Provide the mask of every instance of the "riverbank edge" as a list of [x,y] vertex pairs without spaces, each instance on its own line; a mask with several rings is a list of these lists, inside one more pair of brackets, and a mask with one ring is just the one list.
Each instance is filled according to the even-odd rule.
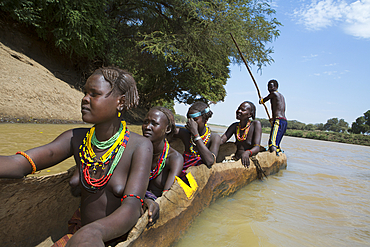
[[[288,136],[309,139],[311,139],[325,141],[337,142],[342,143],[359,145],[366,146],[370,146],[370,136],[366,135],[359,134],[339,133],[335,132],[317,131],[307,131],[301,130],[287,129],[286,133],[283,135]],[[266,127],[262,129],[263,133],[270,134],[270,128]]]

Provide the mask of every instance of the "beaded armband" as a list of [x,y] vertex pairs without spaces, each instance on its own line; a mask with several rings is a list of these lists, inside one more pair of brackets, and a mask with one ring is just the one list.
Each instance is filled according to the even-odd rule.
[[140,198],[140,196],[132,194],[127,194],[129,195],[124,195],[122,199],[121,198],[121,202],[124,202],[122,201],[128,197],[133,197],[139,199],[142,204],[142,207],[144,203],[143,199]]
[[32,170],[31,174],[34,174],[35,173],[37,169],[35,164],[31,158],[24,152],[20,151],[16,152],[16,154],[19,154],[25,157],[31,165],[32,166]]

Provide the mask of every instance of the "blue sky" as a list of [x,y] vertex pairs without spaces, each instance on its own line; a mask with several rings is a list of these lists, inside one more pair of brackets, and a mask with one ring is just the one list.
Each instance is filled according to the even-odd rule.
[[[269,45],[275,50],[272,56],[275,62],[262,68],[262,72],[258,71],[256,66],[251,66],[252,72],[263,97],[267,95],[267,83],[271,78],[279,81],[279,91],[285,96],[287,108],[286,113],[288,120],[297,120],[304,123],[324,123],[331,118],[343,119],[351,125],[355,120],[370,108],[370,102],[369,98],[370,86],[370,0],[354,1],[336,1],[332,0],[314,1],[309,0],[297,1],[283,1],[277,0],[270,4],[276,11],[275,17],[284,25],[280,27],[281,35]],[[257,118],[267,118],[264,107],[258,104],[257,92],[246,68],[242,65],[230,65],[231,73],[226,86],[227,95],[225,101],[210,106],[214,114],[209,123],[228,125],[235,121],[235,111],[241,102],[248,100],[257,105]],[[175,109],[177,114],[185,115],[189,106],[182,104],[176,104]],[[266,105],[271,115],[270,105],[268,101]]]

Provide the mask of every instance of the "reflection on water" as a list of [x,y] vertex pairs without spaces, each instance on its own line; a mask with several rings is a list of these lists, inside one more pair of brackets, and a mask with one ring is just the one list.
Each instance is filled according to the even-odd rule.
[[[282,246],[286,247],[307,246],[370,246],[370,147],[288,137],[284,137],[282,147],[288,157],[288,167],[277,174],[273,175],[262,181],[255,181],[237,192],[231,196],[219,199],[197,217],[191,227],[179,242],[173,245],[177,247],[190,246]],[[52,141],[56,136],[64,131],[81,125],[8,124],[0,124],[0,155],[9,155],[19,151],[23,151]],[[59,165],[44,171],[38,175],[49,174],[65,170],[75,164],[71,158]],[[263,134],[262,144],[266,146],[268,135]],[[81,127],[90,127],[88,124]],[[217,129],[219,133],[225,132]]]
[[[177,247],[190,246],[194,247],[201,246],[301,246],[370,246],[370,147],[288,137],[284,137],[282,147],[288,157],[288,164],[287,168],[263,181],[255,181],[229,197],[219,199],[196,218],[194,222],[190,228],[178,243],[173,245]],[[268,136],[263,134],[263,144],[266,145]]]

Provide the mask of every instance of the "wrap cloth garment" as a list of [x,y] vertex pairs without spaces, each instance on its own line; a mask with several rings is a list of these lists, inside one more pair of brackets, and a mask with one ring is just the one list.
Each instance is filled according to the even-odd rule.
[[180,177],[183,181],[187,181],[186,176],[186,171],[189,167],[194,166],[198,166],[202,164],[203,164],[201,157],[195,155],[191,153],[186,152],[183,154],[184,162],[183,169],[180,175]]

